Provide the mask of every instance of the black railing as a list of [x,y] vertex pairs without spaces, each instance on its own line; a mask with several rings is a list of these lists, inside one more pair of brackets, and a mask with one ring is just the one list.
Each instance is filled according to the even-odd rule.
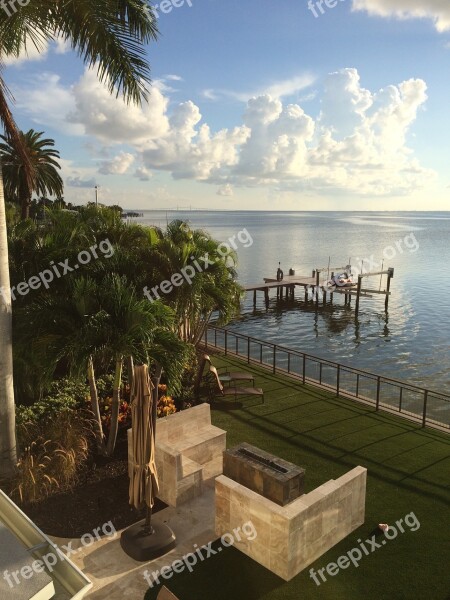
[[438,392],[341,364],[296,350],[291,349],[215,326],[209,326],[205,332],[204,339],[205,346],[217,349],[229,354],[246,360],[248,364],[257,364],[270,370],[274,373],[285,374],[302,382],[334,392],[338,396],[342,396],[374,405],[377,410],[395,411],[401,415],[422,423],[423,427],[427,426],[450,431],[450,394]]

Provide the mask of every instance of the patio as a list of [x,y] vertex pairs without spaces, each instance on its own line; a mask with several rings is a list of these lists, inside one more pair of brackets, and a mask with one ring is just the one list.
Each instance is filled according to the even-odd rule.
[[[234,548],[221,548],[221,552],[195,565],[191,574],[187,569],[162,581],[182,600],[196,600],[202,598],[249,600],[339,599],[371,600],[424,598],[446,600],[450,582],[444,560],[448,543],[447,524],[449,520],[448,500],[449,444],[445,434],[420,428],[416,425],[349,400],[338,398],[320,390],[304,387],[295,382],[246,365],[238,360],[215,356],[214,362],[238,370],[250,370],[256,374],[255,384],[265,390],[265,405],[257,398],[241,398],[236,405],[232,399],[217,399],[212,405],[212,423],[227,432],[227,447],[247,442],[306,469],[305,482],[307,492],[331,479],[336,479],[358,465],[368,468],[367,497],[365,523],[311,565],[317,572],[371,536],[379,522],[392,524],[413,512],[421,526],[415,531],[408,529],[360,561],[358,569],[351,565],[333,577],[326,573],[327,581],[318,586],[310,576],[308,568],[289,582],[285,582]],[[156,598],[160,586],[147,590],[141,573],[146,569],[153,571],[194,550],[194,544],[202,545],[214,540],[212,490],[208,489],[206,494],[177,509],[168,508],[158,513],[157,518],[167,519],[178,535],[180,546],[168,555],[149,565],[140,565],[121,555],[118,540],[100,542],[86,552],[82,550],[74,560],[95,583],[89,598]]]

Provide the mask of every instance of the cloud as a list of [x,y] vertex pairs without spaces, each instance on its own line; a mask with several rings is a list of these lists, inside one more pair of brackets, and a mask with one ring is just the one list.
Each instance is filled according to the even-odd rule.
[[225,186],[231,184],[242,186],[271,185],[283,190],[350,193],[377,196],[407,194],[427,184],[434,175],[432,171],[422,168],[407,145],[407,135],[427,97],[425,81],[413,79],[372,92],[362,87],[357,69],[343,69],[326,77],[323,88],[321,114],[315,119],[309,116],[299,104],[285,104],[278,98],[264,95],[248,100],[241,127],[212,133],[207,125],[202,123],[199,108],[191,102],[184,103],[175,108],[169,120],[169,132],[161,138],[152,140],[150,146],[142,151],[143,161],[147,168],[170,171],[175,179],[189,178]]
[[77,176],[73,177],[67,177],[66,181],[66,185],[69,187],[80,188],[94,188],[96,184],[96,180],[95,179],[83,180],[80,176]]
[[[30,92],[27,107],[36,120],[40,118],[62,127],[69,120],[72,127],[92,137],[95,144],[105,144],[109,147],[119,144],[127,149],[113,158],[100,162],[99,172],[106,175],[127,173],[136,159],[140,162],[133,175],[145,182],[153,171],[166,171],[176,180],[187,179],[213,184],[223,191],[239,186],[264,186],[291,192],[335,193],[377,196],[405,195],[427,186],[435,173],[421,166],[408,144],[411,129],[427,101],[426,84],[422,79],[412,79],[374,91],[364,88],[357,69],[347,68],[328,75],[316,90],[321,109],[318,116],[310,116],[300,101],[289,103],[279,96],[299,85],[275,84],[270,88],[279,95],[263,94],[250,98],[246,103],[241,122],[234,127],[214,131],[203,119],[199,106],[189,100],[177,104],[169,102],[169,97],[158,88],[153,88],[149,103],[142,106],[128,106],[119,98],[112,97],[92,72],[86,71],[77,84],[66,90],[57,76],[46,74]],[[83,179],[91,179],[93,172],[84,174]]]
[[220,97],[219,93],[216,92],[212,89],[206,89],[202,91],[201,95],[206,99],[215,101],[219,99]]
[[232,197],[234,194],[232,186],[230,184],[226,184],[222,186],[217,190],[217,195],[222,196],[228,197]]
[[136,157],[130,153],[122,152],[116,156],[112,159],[108,161],[104,161],[99,168],[98,172],[105,175],[122,174],[126,173],[134,161]]
[[56,39],[55,45],[54,52],[59,55],[68,53],[71,49],[71,45],[69,41],[60,37]]
[[103,142],[130,143],[141,143],[165,135],[170,127],[166,114],[168,105],[168,99],[158,87],[153,87],[148,102],[140,106],[131,104],[127,105],[122,99],[110,94],[105,86],[98,81],[96,73],[91,70],[86,70],[79,82],[73,87],[74,109],[69,112],[67,119],[70,123],[82,128],[86,134],[95,136]]
[[174,81],[184,81],[184,79],[180,76],[173,74],[167,74],[169,75],[165,75],[164,79]]
[[67,122],[67,113],[75,109],[75,101],[72,90],[62,85],[60,76],[53,73],[44,72],[35,75],[31,77],[29,87],[19,86],[13,86],[12,90],[14,95],[17,99],[17,107],[35,123],[51,127],[60,131],[66,134],[81,135],[85,132],[82,125]]
[[225,96],[241,102],[247,102],[250,98],[257,97],[264,95],[269,95],[275,98],[281,98],[292,95],[309,87],[316,81],[316,77],[310,73],[306,73],[272,83],[250,91],[239,92],[227,90],[204,89],[202,93],[203,97],[210,100],[217,100],[221,97]]
[[50,43],[44,40],[35,43],[32,38],[28,37],[25,45],[17,57],[11,56],[2,56],[3,63],[7,66],[19,66],[26,62],[35,61],[41,61],[47,58],[48,54],[52,51],[56,54],[64,54],[71,50],[71,45],[61,37],[56,38],[55,41]]
[[148,181],[152,177],[152,173],[147,169],[144,167],[140,167],[138,168],[137,168],[134,174],[134,178],[135,177],[142,181]]
[[39,43],[37,48],[31,39],[32,38],[27,38],[26,46],[22,50],[17,57],[11,56],[2,56],[3,63],[7,66],[17,66],[27,61],[41,61],[45,59],[49,50],[49,44],[44,41]]
[[421,18],[427,18],[433,21],[437,30],[440,32],[450,31],[450,2],[447,0],[353,0],[353,10],[366,11],[372,15],[387,17],[395,17],[400,19]]
[[239,162],[239,148],[245,141],[249,133],[245,126],[237,127],[230,130],[224,129],[212,134],[208,124],[200,124],[202,117],[199,109],[193,102],[189,101],[180,104],[174,108],[169,120],[169,129],[166,135],[151,141],[143,148],[142,155],[144,165],[148,168],[167,170],[172,172],[173,177],[177,179],[188,178],[206,181],[213,177],[216,172],[224,168],[231,167]]

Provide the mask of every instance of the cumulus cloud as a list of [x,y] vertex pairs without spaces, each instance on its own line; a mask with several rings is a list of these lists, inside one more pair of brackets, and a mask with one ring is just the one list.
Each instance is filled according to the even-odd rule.
[[189,101],[180,104],[174,108],[169,120],[169,131],[165,136],[151,141],[144,148],[142,154],[144,165],[149,168],[171,171],[175,179],[189,178],[206,181],[214,177],[216,173],[224,168],[236,165],[239,160],[239,148],[249,135],[248,129],[244,126],[234,128],[230,130],[224,129],[213,134],[207,124],[200,124],[202,116],[199,109],[193,102]]
[[230,184],[226,184],[222,186],[217,190],[217,195],[222,196],[228,197],[232,197],[234,194],[232,186]]
[[[199,107],[190,100],[174,106],[170,112],[164,98],[159,101],[159,122],[164,124],[159,135],[155,133],[156,122],[151,123],[153,134],[137,146],[145,169],[169,171],[175,179],[186,178],[225,186],[229,184],[242,186],[273,185],[286,190],[312,190],[325,193],[332,191],[373,195],[406,194],[425,185],[434,174],[422,168],[407,145],[407,135],[426,99],[426,83],[421,79],[412,79],[374,92],[362,87],[357,69],[344,69],[328,76],[324,82],[320,114],[316,119],[307,114],[298,103],[284,104],[280,98],[267,94],[249,99],[244,113],[242,125],[214,132],[203,121]],[[128,128],[134,129],[135,123],[128,121]],[[141,122],[143,115],[139,114],[136,121]]]
[[169,125],[166,113],[168,104],[168,100],[157,86],[152,88],[148,103],[138,106],[131,104],[127,105],[122,99],[110,94],[105,86],[98,82],[96,73],[92,70],[87,70],[79,82],[73,87],[74,109],[70,111],[67,118],[70,123],[83,126],[85,132],[105,142],[132,143],[139,143],[162,136],[168,131]]
[[234,127],[215,131],[204,121],[199,107],[192,100],[170,105],[168,95],[154,87],[148,106],[128,106],[120,99],[111,96],[93,74],[87,71],[76,85],[67,91],[63,89],[57,77],[47,77],[45,88],[31,91],[37,101],[41,97],[51,101],[56,114],[61,110],[48,90],[49,84],[63,105],[72,107],[69,118],[72,126],[110,147],[120,144],[128,150],[100,163],[100,172],[107,175],[127,173],[136,158],[140,162],[133,175],[145,182],[152,171],[167,171],[176,179],[190,179],[217,185],[221,191],[232,187],[263,185],[294,192],[304,191],[320,193],[366,194],[371,196],[408,194],[427,185],[435,173],[421,166],[408,144],[408,135],[427,99],[425,81],[413,78],[375,91],[364,88],[357,69],[347,68],[328,75],[317,92],[321,110],[317,116],[310,116],[300,102],[286,103],[282,97],[264,93],[247,100],[241,123]]
[[119,174],[123,174],[127,172],[129,168],[135,160],[135,156],[129,153],[121,152],[116,156],[112,159],[107,161],[103,161],[99,169],[99,173],[107,175]]
[[389,17],[393,16],[401,19],[416,18],[427,18],[432,19],[437,30],[441,32],[450,31],[450,2],[447,0],[353,0],[353,9],[366,11],[370,14],[385,17]]

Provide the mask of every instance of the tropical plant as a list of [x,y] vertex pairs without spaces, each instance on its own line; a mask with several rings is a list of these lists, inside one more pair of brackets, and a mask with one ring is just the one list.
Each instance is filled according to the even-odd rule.
[[[71,376],[80,377],[84,372],[89,380],[91,409],[94,416],[98,452],[112,456],[116,442],[121,402],[120,396],[124,363],[128,356],[141,363],[162,365],[173,389],[178,390],[181,377],[186,364],[186,348],[172,331],[173,321],[172,311],[159,302],[151,304],[138,296],[132,282],[115,274],[107,274],[100,282],[81,276],[69,280],[64,293],[45,293],[19,311],[20,323],[17,328],[18,336],[17,352],[21,354],[25,362],[32,356],[43,383],[52,380],[58,368],[65,365],[69,370]],[[107,373],[112,368],[114,372],[110,424],[107,442],[103,438],[101,414],[95,374],[97,370]]]
[[70,410],[77,410],[85,407],[86,401],[89,397],[89,389],[85,382],[75,379],[63,378],[52,382],[48,392],[42,399],[37,401],[30,405],[16,405],[16,422],[18,427],[27,423],[37,423],[52,417],[55,417],[62,412]]
[[167,390],[167,384],[158,384],[158,396],[157,413],[157,417],[160,418],[167,416],[176,412],[176,408],[175,403],[172,396],[168,395]]
[[[126,101],[140,103],[147,95],[147,85],[150,80],[148,63],[145,59],[144,45],[157,37],[156,19],[147,0],[111,0],[107,1],[77,0],[42,0],[26,4],[9,16],[4,11],[0,11],[0,62],[3,57],[19,56],[30,44],[42,50],[47,42],[58,37],[69,43],[87,65],[96,68],[99,79],[105,82],[111,92],[121,93]],[[10,476],[14,473],[17,462],[12,354],[12,310],[8,264],[8,254],[3,182],[0,172],[0,289],[5,291],[0,300],[0,476]],[[35,176],[33,166],[26,153],[7,101],[8,92],[0,71],[0,119],[6,135],[23,159],[29,188],[33,189]]]
[[0,153],[3,172],[4,191],[6,199],[10,201],[15,201],[21,205],[21,214],[22,220],[29,218],[29,210],[33,193],[40,194],[47,193],[61,199],[63,191],[63,182],[57,170],[61,168],[56,159],[59,159],[59,152],[54,149],[54,140],[42,138],[43,132],[37,132],[32,129],[25,133],[20,132],[21,141],[34,168],[34,179],[33,190],[29,186],[26,171],[27,167],[22,157],[18,152],[12,139],[6,136],[0,136],[3,141],[0,145]]
[[166,232],[159,232],[159,238],[152,248],[149,262],[147,287],[150,289],[164,280],[170,280],[174,274],[181,274],[189,265],[195,272],[190,281],[185,280],[180,286],[174,286],[171,292],[164,297],[169,305],[174,309],[177,320],[177,330],[181,339],[196,346],[200,343],[205,329],[215,312],[219,325],[228,322],[239,312],[242,289],[236,281],[236,254],[231,250],[221,251],[221,244],[202,230],[192,230],[186,222],[175,220],[168,225]]

